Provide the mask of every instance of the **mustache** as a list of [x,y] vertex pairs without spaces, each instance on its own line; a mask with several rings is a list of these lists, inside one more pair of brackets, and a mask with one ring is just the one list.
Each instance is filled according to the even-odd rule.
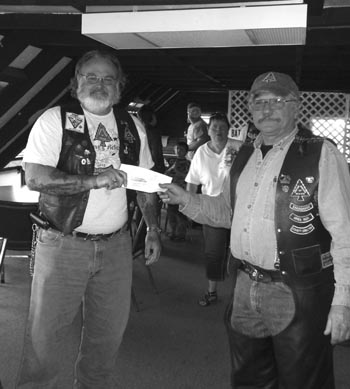
[[89,89],[84,87],[80,88],[77,89],[77,96],[79,100],[84,100],[88,99],[91,100],[91,99],[96,101],[94,102],[100,102],[102,101],[114,104],[117,104],[120,100],[120,91],[121,90],[117,89],[114,91],[110,91],[103,85],[95,85],[94,88]]
[[273,118],[269,115],[270,116],[265,116],[258,120],[258,123],[261,123],[265,121],[266,120],[279,122],[281,120],[278,118]]
[[98,94],[103,96],[108,98],[109,94],[108,90],[102,86],[98,86],[100,87],[96,87],[90,91],[90,96],[93,96]]

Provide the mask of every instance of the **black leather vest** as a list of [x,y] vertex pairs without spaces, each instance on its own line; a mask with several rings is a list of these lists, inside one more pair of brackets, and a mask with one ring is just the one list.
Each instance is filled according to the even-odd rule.
[[[326,280],[333,283],[333,272],[332,259],[329,252],[330,248],[331,237],[320,220],[318,208],[319,160],[324,139],[316,137],[303,137],[298,134],[288,150],[277,180],[275,210],[275,222],[277,245],[279,261],[275,267],[280,270],[285,282],[295,286],[315,285]],[[240,174],[255,149],[252,144],[244,144],[239,152],[231,169],[231,204],[234,211],[236,186]]]
[[[57,166],[58,169],[69,174],[80,175],[93,175],[95,163],[96,154],[88,132],[86,120],[84,120],[85,124],[80,131],[74,131],[67,129],[66,123],[67,115],[68,114],[70,122],[69,128],[79,126],[83,112],[79,102],[75,102],[61,107],[62,131],[62,146],[59,160]],[[90,191],[70,195],[58,196],[41,193],[39,201],[39,208],[43,215],[50,223],[54,227],[65,234],[69,234],[82,223],[88,200]],[[119,155],[121,162],[127,164],[138,165],[139,161],[140,144],[140,140],[137,129],[133,120],[126,110],[120,108],[114,107],[114,114],[117,124],[120,144]]]

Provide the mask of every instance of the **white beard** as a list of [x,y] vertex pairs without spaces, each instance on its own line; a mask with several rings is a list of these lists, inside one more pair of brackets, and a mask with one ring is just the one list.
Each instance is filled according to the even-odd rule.
[[111,103],[109,99],[100,100],[90,96],[84,97],[82,97],[78,95],[79,100],[85,109],[88,111],[96,114],[103,113],[111,108]]
[[95,90],[89,91],[84,88],[78,88],[77,92],[77,96],[83,107],[90,112],[99,115],[103,115],[108,113],[114,104],[116,104],[119,100],[119,93],[117,92],[111,96],[106,90]]

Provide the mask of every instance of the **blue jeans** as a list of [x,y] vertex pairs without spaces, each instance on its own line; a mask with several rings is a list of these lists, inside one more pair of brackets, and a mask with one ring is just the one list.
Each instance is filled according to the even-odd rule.
[[120,232],[108,240],[91,241],[69,235],[63,236],[60,232],[51,229],[39,231],[36,250],[35,265],[30,304],[22,361],[16,388],[45,389],[57,388],[60,366],[66,335],[83,302],[83,325],[80,346],[75,368],[75,388],[94,389],[111,389],[116,387],[117,379],[115,371],[117,354],[127,323],[130,309],[132,270],[131,239],[129,231]]

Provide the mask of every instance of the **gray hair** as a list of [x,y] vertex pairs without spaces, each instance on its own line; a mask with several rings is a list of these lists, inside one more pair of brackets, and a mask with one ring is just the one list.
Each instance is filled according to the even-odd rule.
[[111,62],[114,66],[116,70],[117,81],[119,88],[120,93],[125,86],[127,79],[125,74],[122,68],[118,58],[114,53],[110,51],[97,50],[93,50],[85,53],[77,62],[75,68],[75,73],[73,77],[70,82],[71,95],[76,98],[77,96],[76,92],[78,87],[78,82],[77,77],[83,65],[89,61],[94,58],[100,58],[105,59]]

